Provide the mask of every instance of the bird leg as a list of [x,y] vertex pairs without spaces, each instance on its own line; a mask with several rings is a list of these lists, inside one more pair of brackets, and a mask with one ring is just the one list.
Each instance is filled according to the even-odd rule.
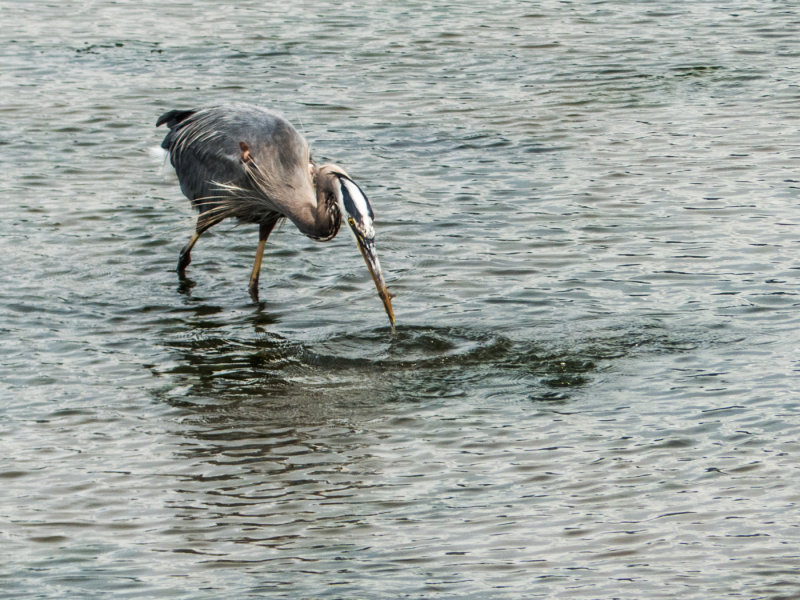
[[190,240],[183,248],[180,253],[177,269],[178,273],[182,276],[185,272],[185,268],[191,263],[191,252],[199,237],[212,226],[216,223],[216,221],[205,219],[204,220],[201,214],[198,218],[195,230]]
[[259,240],[253,268],[250,279],[249,288],[250,294],[254,301],[258,301],[258,288],[261,265],[266,242],[278,219],[260,224],[259,236]]
[[179,274],[183,275],[186,267],[191,263],[191,256],[190,254],[193,247],[201,235],[195,230],[190,240],[183,248],[180,253],[177,269]]

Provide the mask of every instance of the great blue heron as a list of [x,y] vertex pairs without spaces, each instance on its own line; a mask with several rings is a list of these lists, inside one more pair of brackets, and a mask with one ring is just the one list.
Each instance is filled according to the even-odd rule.
[[340,166],[329,164],[318,166],[312,161],[308,144],[302,135],[286,120],[270,110],[247,104],[229,104],[196,110],[170,110],[157,119],[156,127],[165,123],[169,129],[161,145],[167,151],[178,176],[181,189],[199,212],[195,232],[181,251],[177,269],[182,275],[191,261],[191,251],[200,236],[212,226],[227,218],[236,217],[240,222],[259,224],[259,241],[249,287],[251,295],[257,300],[259,275],[266,241],[278,220],[284,217],[292,221],[302,233],[317,241],[328,241],[338,233],[344,214],[354,235],[393,327],[394,317],[391,301],[381,270],[374,243],[374,215],[366,195]]

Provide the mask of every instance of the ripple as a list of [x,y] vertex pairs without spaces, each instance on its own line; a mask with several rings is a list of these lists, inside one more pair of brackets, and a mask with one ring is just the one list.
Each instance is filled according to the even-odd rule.
[[388,334],[388,329],[377,330],[365,335],[334,336],[324,341],[305,345],[304,358],[308,364],[327,367],[346,366],[366,366],[371,363],[380,367],[396,369],[451,365],[466,365],[482,363],[504,355],[510,341],[499,335],[457,328],[430,328],[418,326],[399,327],[395,335]]
[[[800,433],[797,405],[797,223],[798,21],[789,2],[740,2],[734,12],[714,3],[543,2],[533,11],[523,3],[341,3],[331,12],[310,3],[158,3],[87,2],[66,15],[61,3],[5,3],[0,88],[0,190],[5,201],[0,228],[0,338],[0,481],[5,555],[0,572],[7,595],[104,598],[119,590],[133,597],[368,597],[561,598],[662,597],[671,589],[688,599],[797,595],[796,463]],[[271,235],[262,273],[262,303],[251,303],[245,288],[257,237],[252,228],[221,227],[202,237],[188,278],[178,281],[174,263],[195,219],[190,207],[149,149],[161,141],[153,119],[169,108],[244,98],[280,109],[309,136],[316,158],[342,163],[364,186],[375,208],[381,258],[396,304],[398,330],[392,336],[357,251],[345,234],[326,244],[311,243],[289,226]]]
[[174,355],[171,368],[159,371],[182,382],[169,396],[171,402],[193,402],[211,406],[243,401],[253,409],[263,402],[286,408],[302,396],[302,404],[324,402],[332,406],[357,405],[379,407],[380,398],[411,400],[457,397],[503,400],[565,401],[618,362],[631,358],[686,353],[706,342],[674,335],[654,324],[636,327],[595,330],[559,343],[545,337],[538,339],[513,338],[494,332],[458,327],[401,326],[393,336],[386,326],[359,333],[336,334],[324,340],[292,341],[272,333],[249,338],[204,333],[194,338],[173,340],[166,346]]

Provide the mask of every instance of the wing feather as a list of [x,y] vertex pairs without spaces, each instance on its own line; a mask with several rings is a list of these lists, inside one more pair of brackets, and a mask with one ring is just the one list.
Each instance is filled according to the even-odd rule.
[[[171,162],[177,173],[182,191],[202,214],[213,210],[206,216],[215,220],[232,217],[251,222],[260,222],[278,216],[294,217],[291,211],[304,204],[316,204],[308,167],[310,154],[307,142],[287,121],[272,111],[245,104],[232,104],[198,110],[174,110],[164,113],[157,121],[158,125],[165,124],[170,128],[161,145],[169,152]],[[249,147],[249,159],[243,160],[242,141]]]

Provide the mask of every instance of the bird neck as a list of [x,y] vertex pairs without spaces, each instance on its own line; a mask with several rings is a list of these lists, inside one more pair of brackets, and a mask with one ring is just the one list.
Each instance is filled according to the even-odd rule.
[[317,241],[328,241],[337,235],[341,225],[342,215],[340,206],[332,190],[327,187],[318,185],[316,191],[317,201],[314,231],[306,234]]

